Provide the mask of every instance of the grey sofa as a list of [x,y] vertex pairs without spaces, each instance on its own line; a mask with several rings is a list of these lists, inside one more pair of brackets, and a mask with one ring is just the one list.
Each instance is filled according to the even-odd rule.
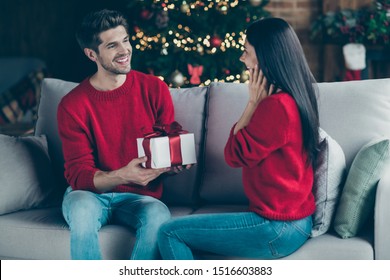
[[[180,174],[166,178],[163,199],[169,206],[173,217],[198,213],[237,211],[245,210],[247,201],[243,193],[240,169],[231,169],[224,161],[223,150],[230,128],[240,115],[247,101],[247,88],[245,84],[227,83],[213,83],[206,87],[197,87],[185,89],[171,89],[176,111],[176,120],[186,129],[195,134],[197,156],[198,164],[191,169]],[[51,207],[41,207],[8,213],[0,216],[0,259],[70,259],[69,231],[60,209],[62,195],[66,186],[63,176],[63,160],[56,122],[56,110],[59,100],[77,84],[75,83],[54,79],[45,79],[43,82],[36,126],[34,135],[46,135],[56,183],[52,185]],[[339,143],[345,154],[347,170],[359,149],[372,138],[382,134],[390,137],[390,79],[347,82],[320,83],[319,105],[321,127]],[[376,190],[375,209],[364,229],[355,237],[344,239],[340,238],[331,227],[326,234],[309,239],[305,245],[286,259],[390,259],[390,166],[386,165]],[[100,238],[104,259],[129,259],[134,241],[134,231],[114,224],[102,227]],[[197,257],[204,259],[234,259],[234,256],[219,256],[205,253]]]

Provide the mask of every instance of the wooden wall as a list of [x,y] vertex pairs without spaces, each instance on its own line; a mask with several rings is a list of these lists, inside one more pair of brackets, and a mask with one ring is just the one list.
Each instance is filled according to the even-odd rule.
[[81,51],[75,39],[75,30],[83,16],[90,10],[105,8],[120,8],[124,1],[116,0],[25,0],[1,0],[0,9],[0,56],[31,56],[40,58],[45,61],[51,76],[58,78],[80,82],[88,73],[92,73],[95,70],[94,65],[90,63]]
[[312,42],[310,39],[310,26],[314,19],[321,13],[322,5],[322,0],[271,0],[269,4],[266,6],[268,11],[270,11],[273,16],[283,18],[291,24],[297,33],[303,47],[309,65],[317,81],[321,81],[323,76],[323,66],[321,63],[321,56],[323,46]]

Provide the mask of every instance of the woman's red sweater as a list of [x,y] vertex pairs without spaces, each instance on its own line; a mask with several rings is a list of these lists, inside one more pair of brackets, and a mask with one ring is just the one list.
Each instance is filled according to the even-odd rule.
[[241,167],[244,189],[249,201],[249,210],[254,212],[268,219],[277,220],[297,220],[311,215],[315,210],[315,201],[312,193],[313,177],[313,167],[308,162],[307,152],[304,150],[302,128],[300,116],[295,100],[286,93],[278,93],[268,97],[261,101],[247,126],[233,135],[234,125],[231,130],[229,138],[225,147],[225,160],[231,167]]

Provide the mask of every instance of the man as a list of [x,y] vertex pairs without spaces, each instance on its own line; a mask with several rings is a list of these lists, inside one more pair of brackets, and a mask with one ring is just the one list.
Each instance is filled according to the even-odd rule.
[[64,217],[69,225],[71,233],[71,259],[102,259],[98,236],[98,232],[103,225],[110,223],[117,223],[136,229],[136,241],[131,255],[131,259],[156,259],[159,255],[156,241],[158,229],[162,223],[170,219],[170,211],[159,199],[162,193],[162,185],[158,177],[171,169],[145,169],[140,165],[148,159],[137,157],[136,138],[143,137],[143,132],[149,132],[155,123],[168,124],[174,120],[174,109],[168,86],[156,77],[131,70],[132,47],[129,41],[128,25],[124,17],[116,11],[103,10],[89,14],[85,17],[76,36],[79,44],[87,57],[97,65],[97,72],[83,81],[61,100],[58,109],[58,125],[63,147],[65,163],[65,176],[70,186],[65,193],[62,208]]

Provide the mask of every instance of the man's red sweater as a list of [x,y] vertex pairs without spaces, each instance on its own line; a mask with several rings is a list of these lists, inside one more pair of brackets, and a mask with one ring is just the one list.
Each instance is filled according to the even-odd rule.
[[[136,138],[143,137],[143,132],[150,132],[154,123],[168,124],[174,120],[174,108],[169,90],[165,83],[156,77],[131,70],[127,76],[125,83],[117,89],[110,91],[98,91],[90,83],[88,77],[62,99],[59,105],[57,114],[59,133],[62,141],[62,145],[65,162],[65,177],[74,190],[88,190],[94,192],[98,192],[94,185],[93,180],[95,172],[99,170],[110,171],[118,169],[126,165],[133,159],[138,157]],[[157,179],[146,187],[134,184],[117,186],[112,192],[131,192],[160,198],[162,193],[162,183]]]
[[297,220],[311,215],[315,210],[315,201],[312,193],[313,177],[313,166],[307,162],[307,154],[303,147],[302,127],[298,108],[293,98],[285,93],[277,93],[266,98],[258,105],[254,114],[246,127],[238,131],[236,135],[233,134],[234,126],[231,130],[229,138],[225,147],[225,160],[231,167],[242,167],[243,183],[245,192],[250,202],[249,210],[254,212],[268,219],[277,220]]

